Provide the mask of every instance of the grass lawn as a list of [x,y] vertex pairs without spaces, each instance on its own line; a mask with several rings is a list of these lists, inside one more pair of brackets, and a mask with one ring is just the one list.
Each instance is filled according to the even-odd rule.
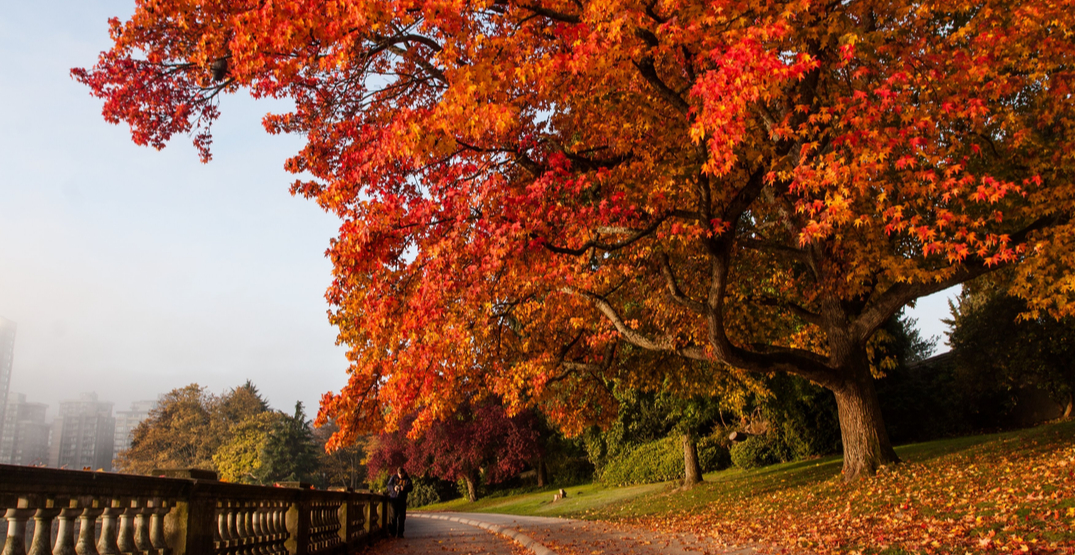
[[678,491],[673,483],[614,488],[595,484],[568,488],[568,499],[552,503],[554,490],[483,499],[473,503],[457,500],[420,509],[501,513],[598,519],[716,535],[730,543],[761,542],[788,549],[803,548],[819,552],[908,553],[996,552],[1075,553],[1075,422],[1068,421],[1007,433],[965,437],[897,447],[904,463],[881,471],[877,476],[846,485],[839,477],[841,460],[837,457],[789,463],[748,471],[732,469],[706,475],[707,482],[689,491]]

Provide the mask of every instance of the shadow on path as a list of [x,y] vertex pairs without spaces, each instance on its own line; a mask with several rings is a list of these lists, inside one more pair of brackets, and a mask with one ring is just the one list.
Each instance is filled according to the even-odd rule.
[[[466,528],[496,538],[501,542],[508,541],[504,536],[511,536],[515,540],[512,546],[516,551],[502,552],[566,555],[701,555],[708,554],[749,555],[758,551],[750,546],[722,546],[716,538],[692,534],[672,533],[600,522],[555,518],[476,513],[444,513],[418,513],[408,518],[408,528],[411,522],[438,523]],[[422,553],[417,550],[399,553]],[[520,545],[527,546],[526,550],[520,550]],[[474,528],[474,524],[484,528]]]
[[407,516],[405,538],[385,538],[363,552],[372,555],[422,555],[449,554],[472,555],[529,555],[530,551],[525,549],[508,539],[479,528],[452,522]]

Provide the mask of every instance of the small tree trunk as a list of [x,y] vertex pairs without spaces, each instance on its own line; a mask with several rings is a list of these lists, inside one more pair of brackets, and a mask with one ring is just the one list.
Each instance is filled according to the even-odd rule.
[[689,488],[703,481],[701,470],[698,457],[696,444],[690,432],[688,431],[682,434],[682,444],[683,448],[685,469],[684,488]]
[[543,458],[539,458],[535,466],[537,481],[537,486],[541,489],[549,484],[548,478],[547,467]]
[[1071,417],[1073,412],[1073,404],[1075,404],[1075,397],[1073,397],[1073,393],[1069,392],[1067,401],[1064,412],[1061,418],[1067,419]]
[[472,471],[465,474],[464,478],[467,488],[467,495],[468,501],[473,502],[477,501],[478,497],[477,486],[477,477],[475,471]]
[[851,376],[838,387],[832,388],[837,401],[843,448],[843,474],[845,481],[852,481],[862,476],[875,474],[879,467],[885,464],[900,462],[892,446],[883,420],[872,377],[869,372],[868,363],[862,356],[861,367],[854,369]]

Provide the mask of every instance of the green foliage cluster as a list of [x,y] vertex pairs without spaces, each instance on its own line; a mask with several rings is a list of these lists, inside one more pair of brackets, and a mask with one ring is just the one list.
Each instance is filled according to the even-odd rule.
[[220,479],[227,482],[253,484],[260,484],[264,446],[270,433],[274,428],[282,415],[274,411],[266,410],[250,416],[235,425],[230,440],[220,447],[212,457]]
[[699,462],[703,472],[710,472],[722,470],[728,468],[732,463],[730,456],[730,443],[727,439],[727,435],[723,429],[719,429],[714,433],[705,437],[698,441],[697,447]]
[[408,494],[407,503],[407,508],[415,508],[441,502],[442,499],[438,489],[431,479],[421,477],[414,480],[414,487],[410,494]]
[[746,470],[790,461],[796,457],[787,444],[774,434],[749,436],[745,441],[739,442],[732,446],[730,450],[730,457],[732,464],[739,468]]
[[780,461],[798,460],[839,453],[841,446],[837,407],[832,393],[801,378],[784,374],[777,374],[767,381],[771,395],[757,400],[758,413],[767,424],[767,441],[774,444],[770,450],[781,453]]
[[681,444],[673,436],[656,441],[645,443],[632,449],[627,450],[607,463],[604,467],[599,478],[601,482],[611,485],[641,484],[664,481],[680,478],[684,475],[683,454]]
[[294,415],[282,415],[277,419],[267,435],[262,452],[262,463],[257,473],[260,483],[267,484],[278,482],[290,482],[294,481],[312,483],[317,479],[318,459],[318,449],[313,440],[313,434],[310,422],[306,417],[301,402],[296,402]]
[[[601,482],[610,485],[644,484],[678,479],[682,479],[685,473],[682,440],[681,435],[672,435],[655,441],[648,442],[626,450],[605,464],[599,478]],[[701,439],[697,443],[699,463],[704,473],[726,469],[731,462],[726,440],[715,434]]]
[[[319,456],[328,435],[316,438],[300,403],[296,404],[295,413],[290,415],[271,409],[251,381],[217,396],[194,384],[176,389],[164,395],[149,417],[134,429],[131,447],[118,455],[117,465],[123,472],[147,474],[158,468],[196,468],[216,471],[222,481],[251,484],[268,484],[285,481],[303,481],[322,487],[337,485],[354,488],[355,456],[342,460]],[[334,467],[327,462],[340,463]]]
[[124,472],[150,475],[155,468],[191,468],[218,470],[216,456],[225,446],[238,459],[249,458],[245,450],[232,442],[245,442],[252,428],[257,428],[260,424],[252,423],[270,408],[252,383],[248,381],[243,385],[232,389],[220,396],[213,395],[197,384],[175,389],[162,396],[156,407],[150,411],[149,417],[133,429],[131,447],[117,455],[116,466]]
[[959,304],[952,306],[949,340],[954,352],[955,379],[960,382],[968,404],[995,403],[1002,407],[1001,418],[1020,420],[1022,415],[1016,409],[1020,399],[1040,391],[1071,414],[1075,380],[1075,317],[1056,319],[1043,312],[1035,314],[1025,300],[1007,295],[999,285],[986,282],[965,287],[959,298]]
[[1048,416],[1042,413],[1043,397],[1050,397],[1062,408],[1070,406],[1075,385],[1075,366],[1069,362],[1075,358],[1075,318],[1056,320],[1043,314],[1033,318],[1022,318],[1030,309],[1024,300],[1006,295],[1003,274],[965,285],[957,301],[950,306],[952,316],[948,321],[951,352],[925,361],[926,350],[913,328],[914,320],[901,319],[896,326],[891,322],[884,328],[891,341],[883,347],[900,355],[899,365],[886,370],[877,383],[878,396],[890,436],[895,443],[918,442],[984,431],[1009,429],[1033,424]]

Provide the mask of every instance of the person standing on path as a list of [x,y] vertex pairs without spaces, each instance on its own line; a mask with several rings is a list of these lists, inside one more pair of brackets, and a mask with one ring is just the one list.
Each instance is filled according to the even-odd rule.
[[388,532],[390,536],[402,538],[404,533],[406,515],[407,497],[408,493],[413,490],[413,483],[406,471],[400,466],[395,474],[389,478],[387,485],[392,511],[388,526]]

